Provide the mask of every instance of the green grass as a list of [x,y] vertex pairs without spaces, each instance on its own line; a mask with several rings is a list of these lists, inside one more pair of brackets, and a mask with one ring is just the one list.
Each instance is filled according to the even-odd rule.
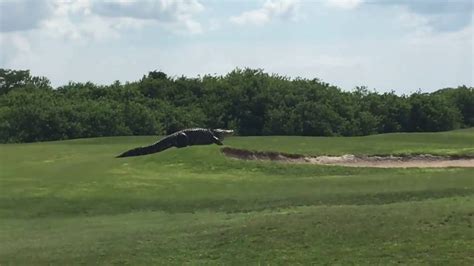
[[[389,169],[351,168],[333,166],[293,165],[268,162],[239,161],[223,157],[218,146],[198,146],[182,149],[171,149],[159,154],[116,160],[113,156],[129,148],[154,142],[156,137],[114,137],[38,143],[0,145],[0,265],[138,264],[311,264],[405,264],[474,265],[473,223],[474,219],[474,169],[464,168]],[[233,147],[307,154],[404,154],[431,153],[445,155],[474,155],[474,129],[438,133],[391,134],[352,138],[274,137],[237,137],[226,140],[226,145]]]
[[387,154],[400,155],[429,153],[435,155],[474,156],[474,128],[446,132],[430,133],[400,133],[384,134],[360,137],[302,137],[288,136],[264,137],[262,142],[262,137],[248,137],[231,139],[227,144],[240,148],[256,150],[273,150],[290,153],[295,153],[313,155],[340,155],[344,154],[367,155],[383,155]]

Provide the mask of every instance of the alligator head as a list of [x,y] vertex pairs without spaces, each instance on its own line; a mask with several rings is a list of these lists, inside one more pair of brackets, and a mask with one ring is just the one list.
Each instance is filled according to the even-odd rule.
[[234,134],[234,132],[233,130],[219,129],[211,129],[212,133],[218,138],[221,140],[225,138],[226,137],[230,136]]

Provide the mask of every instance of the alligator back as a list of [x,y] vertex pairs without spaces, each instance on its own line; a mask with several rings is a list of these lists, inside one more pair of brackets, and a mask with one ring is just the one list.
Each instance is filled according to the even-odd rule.
[[211,131],[207,129],[201,128],[193,128],[191,129],[186,129],[175,133],[172,135],[177,134],[177,135],[185,133],[188,142],[187,145],[202,145],[211,144],[215,143],[215,138]]

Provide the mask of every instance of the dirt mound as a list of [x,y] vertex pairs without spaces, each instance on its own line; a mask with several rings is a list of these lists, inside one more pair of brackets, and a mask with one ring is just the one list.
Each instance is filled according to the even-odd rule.
[[266,160],[290,163],[303,163],[327,165],[337,165],[355,167],[371,167],[388,168],[427,167],[474,167],[474,158],[462,157],[449,157],[429,155],[397,156],[358,156],[349,154],[340,156],[308,156],[296,154],[291,154],[274,152],[250,151],[246,150],[226,147],[221,150],[226,156],[238,159],[249,160]]

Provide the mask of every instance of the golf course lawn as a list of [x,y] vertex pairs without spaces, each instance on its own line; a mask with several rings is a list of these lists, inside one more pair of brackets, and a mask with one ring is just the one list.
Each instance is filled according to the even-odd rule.
[[[413,264],[474,265],[474,168],[412,168],[408,169],[358,168],[255,161],[243,161],[225,157],[218,146],[196,146],[180,149],[173,148],[157,154],[117,159],[116,155],[128,149],[152,143],[158,139],[154,136],[96,138],[36,143],[0,145],[0,265],[23,265],[128,264],[132,265],[181,264],[383,264]],[[251,150],[272,151],[311,155],[340,155],[345,154],[378,155],[430,154],[474,157],[474,128],[447,132],[386,134],[361,137],[232,137],[224,141],[226,146]]]

